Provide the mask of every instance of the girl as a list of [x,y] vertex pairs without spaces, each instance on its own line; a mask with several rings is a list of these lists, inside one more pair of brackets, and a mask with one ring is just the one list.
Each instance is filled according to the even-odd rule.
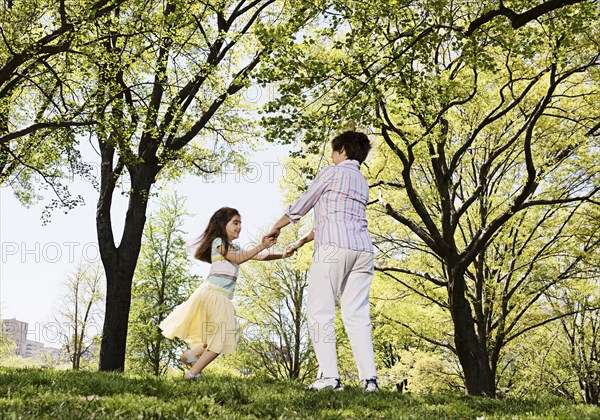
[[235,310],[231,301],[235,289],[239,265],[251,259],[260,260],[271,260],[290,256],[292,252],[280,253],[270,253],[266,250],[276,244],[276,237],[263,237],[261,243],[251,249],[242,251],[231,242],[238,238],[241,231],[241,218],[239,212],[233,208],[223,207],[213,214],[206,229],[202,235],[194,257],[211,264],[210,273],[206,280],[185,302],[176,307],[172,313],[159,325],[164,336],[168,338],[178,337],[185,341],[190,348],[181,355],[180,360],[190,368],[184,374],[185,380],[198,379],[201,371],[221,353],[227,354],[235,351],[239,334],[235,317]]

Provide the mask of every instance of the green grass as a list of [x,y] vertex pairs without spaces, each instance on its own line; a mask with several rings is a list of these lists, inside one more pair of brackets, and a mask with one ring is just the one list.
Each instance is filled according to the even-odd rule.
[[337,419],[358,418],[405,419],[500,419],[540,418],[565,419],[600,419],[600,407],[571,404],[561,399],[547,397],[522,400],[476,398],[459,395],[441,394],[425,396],[411,396],[385,390],[376,395],[363,393],[360,389],[346,387],[343,392],[324,391],[311,393],[298,384],[255,379],[244,379],[206,374],[201,380],[190,383],[170,378],[141,377],[99,372],[83,372],[0,368],[0,419],[38,418],[55,419],[115,419],[191,419],[210,417],[214,419],[263,418],[302,418]]

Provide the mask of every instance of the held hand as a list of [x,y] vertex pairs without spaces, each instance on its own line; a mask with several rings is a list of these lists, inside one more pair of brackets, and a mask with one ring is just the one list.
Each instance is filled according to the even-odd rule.
[[266,235],[266,236],[263,237],[261,242],[262,246],[266,249],[271,247],[277,243],[277,238],[275,237]]
[[273,228],[264,236],[269,237],[277,238],[279,236],[281,229],[279,228]]
[[285,258],[286,258],[294,254],[296,250],[302,246],[303,244],[299,241],[297,241],[287,246],[284,251],[283,256]]
[[297,248],[291,248],[293,247],[289,246],[285,248],[282,254],[282,258],[288,258],[292,256],[295,253],[296,249]]

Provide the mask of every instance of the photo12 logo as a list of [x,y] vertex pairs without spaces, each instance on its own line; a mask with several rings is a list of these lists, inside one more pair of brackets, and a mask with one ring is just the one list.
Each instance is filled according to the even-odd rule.
[[44,243],[38,242],[32,243],[8,241],[1,243],[1,257],[2,263],[14,261],[22,263],[38,263],[42,262],[51,263],[55,263],[66,260],[70,263],[74,263],[81,260],[90,263],[100,262],[100,254],[98,244],[95,242],[82,243],[78,242],[65,242],[61,243],[55,242],[48,242]]
[[[43,323],[35,323],[29,326],[27,333],[27,339],[38,342],[44,342],[53,345],[60,345],[65,343],[65,340],[71,339],[75,333],[81,334],[81,330],[75,331],[73,323],[69,322],[64,322],[52,321],[54,322]],[[100,323],[92,322],[87,322],[85,326],[85,334],[86,338],[100,336],[102,332],[102,326]]]
[[285,166],[277,162],[248,162],[242,166],[229,163],[224,164],[221,168],[220,174],[221,172],[220,180],[222,183],[231,182],[240,183],[242,182],[255,184],[261,182],[275,183],[280,179],[285,177],[286,171]]

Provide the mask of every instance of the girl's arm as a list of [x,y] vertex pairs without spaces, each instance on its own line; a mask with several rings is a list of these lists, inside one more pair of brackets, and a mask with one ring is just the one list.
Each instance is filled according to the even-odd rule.
[[[234,252],[230,250],[224,257],[229,261],[238,265],[243,263],[253,258],[261,252],[273,246],[277,241],[277,239],[272,237],[268,237],[264,236],[261,243],[252,248],[248,250],[244,250],[239,252]],[[223,253],[223,247],[222,245],[219,252]]]
[[287,258],[293,255],[297,249],[301,247],[310,241],[314,240],[314,231],[311,231],[299,239],[295,242],[291,244],[286,247],[283,253],[268,253],[267,251],[263,251],[257,255],[254,259],[266,261],[269,260],[273,260],[283,258]]
[[267,261],[285,258],[288,258],[294,254],[296,248],[292,249],[289,245],[283,252],[269,252],[268,250],[264,250],[260,252],[253,258],[254,260]]
[[284,258],[287,258],[294,254],[295,251],[307,243],[314,240],[314,231],[312,230],[295,242],[291,244],[286,247],[283,253],[269,253],[266,249],[257,254],[253,259],[258,260],[266,261]]
[[285,258],[291,255],[291,254],[284,255],[284,253],[278,252],[269,252],[268,250],[264,250],[260,252],[259,253],[251,259],[255,260],[264,261],[274,260],[278,259]]

